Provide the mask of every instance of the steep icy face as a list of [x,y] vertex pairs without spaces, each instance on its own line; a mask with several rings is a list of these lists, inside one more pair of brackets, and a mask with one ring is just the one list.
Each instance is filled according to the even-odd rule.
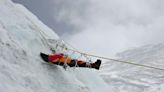
[[[136,66],[119,63],[117,63],[114,61],[107,61],[102,68],[101,74],[104,79],[109,85],[111,87],[113,87],[113,91],[116,92],[163,92],[164,82],[164,71],[160,70],[153,69],[140,67]],[[121,57],[120,59],[123,60],[138,63],[153,66],[157,67],[162,68],[164,67],[164,44],[159,44],[155,45],[149,45],[138,48],[131,50],[126,51],[119,54],[117,55]]]
[[[43,62],[39,57],[39,53],[42,52],[50,53],[49,49],[46,44],[45,39],[59,39],[59,37],[50,29],[43,24],[33,15],[21,5],[16,5],[9,0],[0,0],[0,56],[0,92],[101,92],[109,92],[108,86],[103,81],[96,72],[95,70],[91,69],[84,69],[78,68],[76,69],[70,68],[66,71],[61,67],[53,65],[45,64]],[[41,35],[40,32],[44,32]]]

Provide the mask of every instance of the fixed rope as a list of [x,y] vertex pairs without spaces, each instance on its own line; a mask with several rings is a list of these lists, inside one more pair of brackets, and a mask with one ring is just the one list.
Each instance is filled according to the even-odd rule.
[[161,68],[153,66],[146,65],[132,62],[126,61],[115,59],[104,57],[96,55],[85,53],[75,50],[71,49],[68,50],[71,50],[85,55],[94,57],[103,59],[111,61],[116,61],[116,62],[128,64],[142,67],[156,69],[156,70],[160,70],[164,71],[164,68]]
[[[72,50],[71,51],[79,53],[85,55],[89,56],[103,59],[112,61],[116,61],[116,62],[128,64],[142,67],[149,68],[153,69],[160,70],[164,71],[164,68],[161,68],[153,66],[142,64],[132,62],[120,60],[111,58],[104,57],[96,55],[85,53],[81,52],[76,49],[71,45],[67,42],[63,40],[62,41],[64,42],[72,48],[74,49],[66,48],[64,49],[68,50]],[[47,40],[43,34],[45,34],[40,28],[39,32],[40,34],[43,38],[48,46],[49,48],[50,46]],[[58,46],[62,47],[59,45],[58,45]]]
[[[94,57],[104,59],[106,60],[113,61],[121,63],[133,65],[142,67],[149,68],[153,69],[160,70],[164,71],[164,68],[161,68],[153,66],[142,64],[132,62],[121,60],[110,58],[105,57],[91,54],[85,53],[74,49],[66,48],[64,49],[67,49],[68,52],[68,50],[79,53],[83,55]],[[59,44],[58,46],[60,46]],[[63,44],[64,44],[64,43],[63,42]],[[69,45],[70,45],[70,44],[69,43]],[[72,46],[71,45],[71,47],[72,47]]]

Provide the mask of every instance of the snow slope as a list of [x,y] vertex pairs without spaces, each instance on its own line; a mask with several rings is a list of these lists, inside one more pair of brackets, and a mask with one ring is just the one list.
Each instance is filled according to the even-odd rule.
[[32,14],[26,9],[23,6],[16,4],[9,0],[0,0],[0,92],[111,92],[107,85],[94,69],[88,69],[78,68],[76,69],[72,68],[68,68],[66,72],[62,67],[43,63],[39,56],[39,52],[51,53],[48,48],[45,39],[52,39],[56,40],[60,38],[50,29],[41,22]]
[[[129,65],[120,63],[116,63],[115,61],[110,62],[109,60],[108,62],[106,62],[102,68],[101,75],[104,79],[109,85],[111,87],[112,87],[113,92],[164,92],[164,71],[160,70],[146,68]],[[119,53],[118,55],[122,61],[123,60],[133,62],[134,62],[151,66],[159,67],[160,68],[164,68],[164,44],[159,44],[155,45],[148,45],[134,49],[125,51],[126,52]]]

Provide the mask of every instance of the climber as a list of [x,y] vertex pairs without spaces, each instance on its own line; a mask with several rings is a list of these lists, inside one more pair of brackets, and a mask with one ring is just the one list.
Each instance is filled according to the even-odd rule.
[[65,63],[69,66],[72,67],[77,67],[75,66],[82,67],[94,68],[98,70],[99,70],[101,64],[101,60],[97,59],[97,61],[93,63],[89,63],[81,60],[75,59],[71,59],[73,58],[68,57],[62,53],[58,54],[57,53],[49,55],[45,54],[41,52],[40,55],[42,59],[46,62],[48,62],[59,65],[63,66]]

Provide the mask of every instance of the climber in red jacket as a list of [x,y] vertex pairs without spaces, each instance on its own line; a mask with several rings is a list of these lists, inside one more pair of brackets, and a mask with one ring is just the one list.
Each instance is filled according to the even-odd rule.
[[93,63],[88,63],[84,61],[70,58],[71,57],[66,57],[63,53],[57,54],[53,54],[49,55],[42,53],[40,53],[41,58],[45,61],[48,62],[50,62],[54,64],[61,65],[63,66],[65,63],[71,67],[77,67],[75,66],[81,67],[85,67],[94,68],[98,70],[99,70],[101,64],[101,60],[97,59],[97,61]]

